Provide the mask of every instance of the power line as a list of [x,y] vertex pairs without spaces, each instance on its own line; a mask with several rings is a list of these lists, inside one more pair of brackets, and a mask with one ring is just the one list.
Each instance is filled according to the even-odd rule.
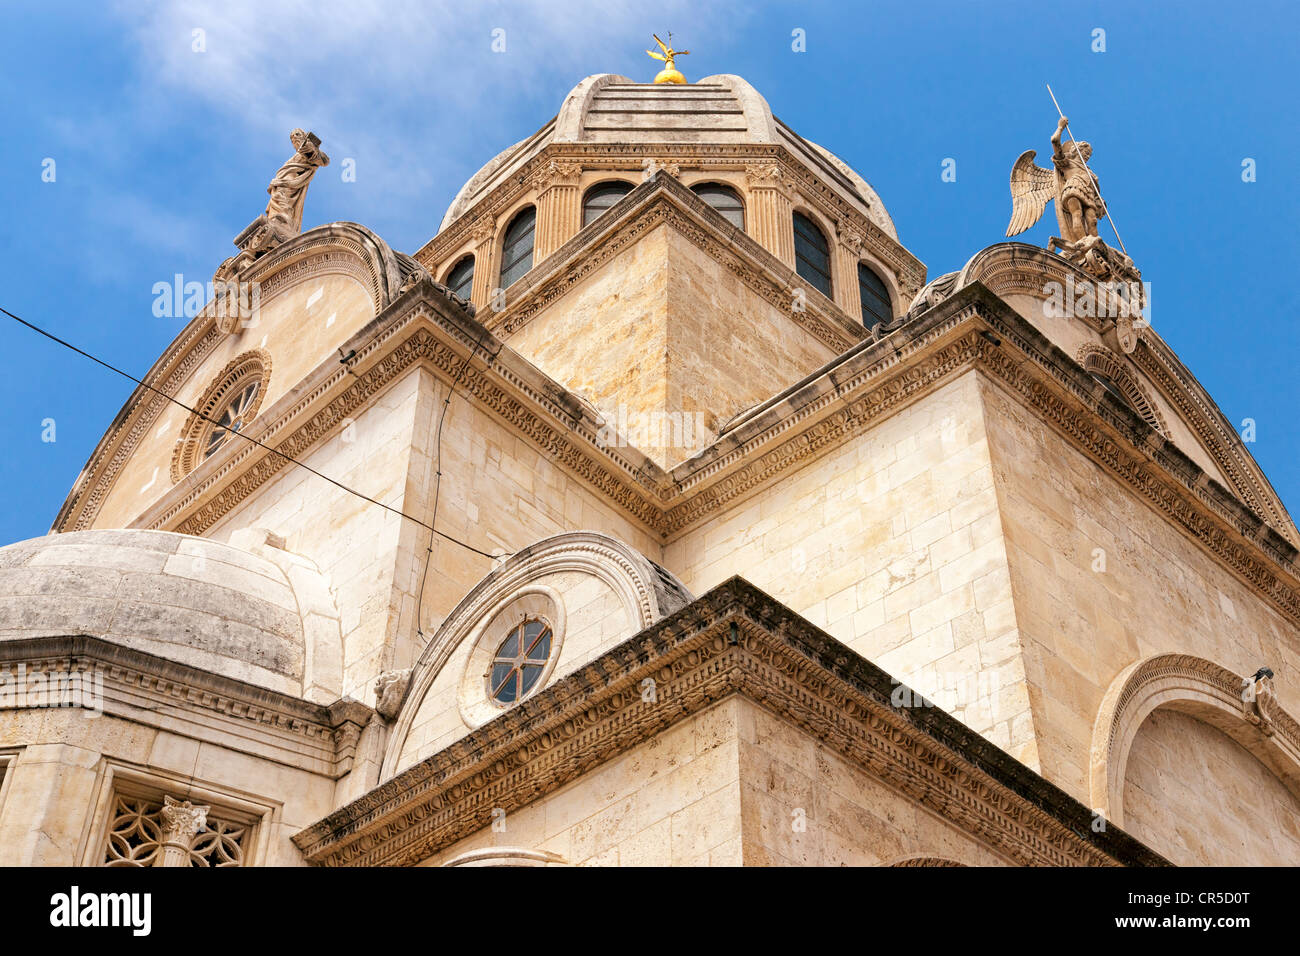
[[[281,451],[238,431],[233,434],[250,442],[311,473],[350,494],[410,521],[436,535],[457,544],[466,549],[493,560],[497,559],[500,555],[491,554],[435,529],[432,520],[426,523],[400,510],[362,493],[350,487]],[[219,425],[219,422],[130,374],[9,311],[0,306],[0,312],[22,325],[60,345],[125,378],[210,423]]]

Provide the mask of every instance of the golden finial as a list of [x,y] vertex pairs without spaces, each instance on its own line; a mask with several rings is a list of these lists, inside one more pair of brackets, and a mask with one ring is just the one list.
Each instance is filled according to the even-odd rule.
[[[685,84],[687,81],[683,74],[676,69],[674,63],[675,56],[688,55],[690,51],[676,51],[666,44],[656,35],[652,34],[662,53],[658,53],[648,50],[646,51],[649,56],[665,62],[665,68],[657,74],[653,82],[657,84],[667,83],[678,84]],[[668,36],[671,45],[671,31]]]

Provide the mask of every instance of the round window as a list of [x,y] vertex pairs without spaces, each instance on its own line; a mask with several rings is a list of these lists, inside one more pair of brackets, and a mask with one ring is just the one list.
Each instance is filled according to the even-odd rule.
[[552,646],[552,629],[548,623],[532,617],[515,626],[495,652],[487,678],[488,697],[499,706],[507,706],[521,700],[537,686],[550,657]]

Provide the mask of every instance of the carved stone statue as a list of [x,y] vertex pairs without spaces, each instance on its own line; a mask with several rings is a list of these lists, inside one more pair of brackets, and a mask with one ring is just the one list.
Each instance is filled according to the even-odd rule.
[[268,187],[270,197],[265,214],[271,233],[282,241],[298,234],[301,229],[306,190],[317,169],[329,165],[329,157],[319,149],[321,140],[312,133],[295,128],[290,135],[290,141],[297,151],[278,171]]
[[1105,282],[1140,283],[1141,275],[1128,255],[1107,245],[1098,235],[1098,221],[1106,215],[1106,206],[1100,194],[1098,180],[1086,163],[1093,151],[1087,142],[1062,143],[1061,137],[1069,123],[1063,115],[1051,139],[1053,147],[1053,171],[1034,164],[1035,150],[1026,150],[1015,162],[1009,179],[1014,209],[1006,233],[1008,237],[1020,234],[1039,222],[1049,201],[1056,199],[1056,214],[1061,235],[1050,237],[1048,248],[1059,253],[1084,271]]
[[317,169],[329,164],[329,158],[320,148],[320,139],[311,132],[295,129],[289,135],[296,152],[278,171],[268,187],[270,198],[265,211],[233,240],[240,251],[237,255],[226,260],[217,270],[213,281],[218,283],[235,281],[252,262],[275,247],[300,233],[307,188]]

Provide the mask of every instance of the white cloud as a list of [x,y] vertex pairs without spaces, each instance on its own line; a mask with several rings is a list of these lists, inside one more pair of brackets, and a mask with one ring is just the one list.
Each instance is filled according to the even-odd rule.
[[[557,111],[564,92],[585,75],[615,68],[611,51],[639,56],[651,67],[657,66],[640,52],[651,31],[671,22],[689,23],[698,36],[718,17],[685,0],[661,0],[648,16],[645,4],[604,0],[519,3],[398,0],[383,4],[340,0],[285,0],[183,0],[165,4],[122,3],[118,9],[139,55],[141,108],[166,114],[202,108],[222,115],[236,141],[281,144],[293,126],[316,130],[332,158],[357,157],[358,174],[373,177],[394,198],[424,194],[433,186],[450,196],[467,174],[517,138],[532,132]],[[504,30],[505,53],[492,52],[493,30]],[[192,51],[194,29],[204,30],[205,53]],[[519,112],[535,113],[535,122],[520,129]]]

